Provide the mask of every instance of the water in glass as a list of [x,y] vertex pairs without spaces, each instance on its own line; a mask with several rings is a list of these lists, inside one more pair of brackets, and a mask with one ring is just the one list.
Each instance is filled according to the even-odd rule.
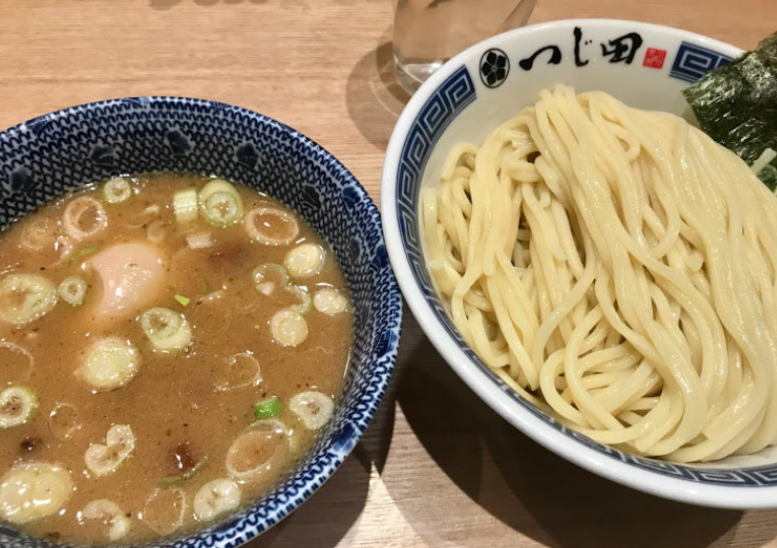
[[401,84],[411,93],[448,59],[475,43],[493,35],[525,25],[537,0],[397,0],[394,23],[393,46],[397,77]]

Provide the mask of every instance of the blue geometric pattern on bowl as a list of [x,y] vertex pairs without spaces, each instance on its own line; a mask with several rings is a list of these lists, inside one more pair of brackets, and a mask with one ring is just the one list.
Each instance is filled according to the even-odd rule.
[[[86,104],[43,116],[0,133],[0,228],[65,191],[118,174],[151,171],[179,171],[219,176],[263,190],[297,210],[331,245],[344,271],[355,309],[355,338],[350,369],[340,406],[308,454],[271,492],[244,511],[206,529],[181,538],[172,538],[143,545],[149,548],[223,548],[241,545],[278,522],[320,487],[348,455],[358,441],[378,407],[394,367],[401,327],[402,301],[387,258],[378,209],[350,172],[320,146],[296,131],[270,118],[239,108],[211,101],[163,97],[141,97]],[[1,548],[52,548],[62,545],[27,537],[0,524]]]
[[670,73],[670,76],[693,83],[699,79],[705,72],[724,65],[730,62],[732,58],[716,51],[687,42],[683,41],[677,51]]
[[[439,298],[425,264],[421,240],[422,236],[418,222],[419,196],[424,170],[432,149],[452,120],[477,98],[475,89],[466,67],[461,67],[440,85],[429,99],[412,125],[401,153],[396,190],[397,212],[402,243],[415,280],[439,321],[450,337],[482,373],[521,406],[563,434],[596,451],[617,460],[639,468],[671,477],[708,484],[748,486],[756,487],[777,485],[777,465],[729,470],[680,465],[633,455],[602,444],[568,428],[543,412],[524,399],[497,377],[462,338]],[[446,104],[451,107],[432,119],[426,114],[432,105]],[[681,49],[692,45],[683,42]],[[718,59],[724,59],[724,55],[716,54]]]

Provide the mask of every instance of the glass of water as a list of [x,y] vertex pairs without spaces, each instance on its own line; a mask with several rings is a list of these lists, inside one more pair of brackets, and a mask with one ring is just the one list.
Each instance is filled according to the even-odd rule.
[[393,49],[397,78],[404,88],[412,93],[437,69],[446,61],[468,47],[490,36],[525,25],[535,5],[537,0],[396,0],[393,39]]

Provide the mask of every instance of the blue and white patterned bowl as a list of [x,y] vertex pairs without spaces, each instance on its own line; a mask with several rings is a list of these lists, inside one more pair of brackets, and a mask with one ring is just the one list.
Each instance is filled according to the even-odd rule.
[[443,160],[453,145],[462,142],[481,143],[492,130],[536,100],[538,91],[561,83],[574,86],[578,92],[601,89],[635,107],[681,113],[687,108],[680,91],[707,71],[740,56],[742,50],[708,38],[671,28],[625,21],[603,20],[566,20],[526,27],[497,36],[476,45],[449,61],[416,92],[398,121],[388,147],[383,174],[381,199],[384,229],[390,258],[403,294],[424,331],[449,364],[480,397],[517,428],[556,453],[597,474],[656,495],[702,505],[736,508],[777,507],[777,448],[767,449],[755,456],[730,458],[702,466],[683,466],[631,455],[595,442],[562,426],[522,398],[495,376],[462,339],[440,301],[425,266],[419,211],[419,192],[422,187],[438,184]]
[[[74,187],[118,174],[151,171],[181,171],[214,175],[237,181],[265,191],[297,210],[330,243],[341,264],[352,296],[355,312],[355,337],[350,368],[340,406],[311,451],[271,492],[244,511],[200,532],[143,545],[147,548],[233,548],[262,533],[293,511],[330,477],[355,446],[379,406],[394,366],[400,334],[402,303],[387,256],[377,208],[350,172],[323,148],[291,128],[259,114],[225,104],[185,98],[141,97],[87,104],[42,116],[0,133],[0,227]],[[61,545],[27,537],[0,523],[1,548],[53,548]]]

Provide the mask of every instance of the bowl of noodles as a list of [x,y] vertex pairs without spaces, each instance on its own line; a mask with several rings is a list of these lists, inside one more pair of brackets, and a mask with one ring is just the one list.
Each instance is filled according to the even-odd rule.
[[387,150],[382,183],[382,215],[390,258],[407,303],[434,346],[475,393],[519,430],[565,458],[601,476],[662,497],[719,508],[777,507],[777,326],[774,306],[777,247],[777,199],[749,164],[698,129],[683,92],[706,73],[743,55],[740,49],[696,34],[661,26],[614,20],[567,20],[526,27],[481,42],[449,61],[417,91],[398,121]]

